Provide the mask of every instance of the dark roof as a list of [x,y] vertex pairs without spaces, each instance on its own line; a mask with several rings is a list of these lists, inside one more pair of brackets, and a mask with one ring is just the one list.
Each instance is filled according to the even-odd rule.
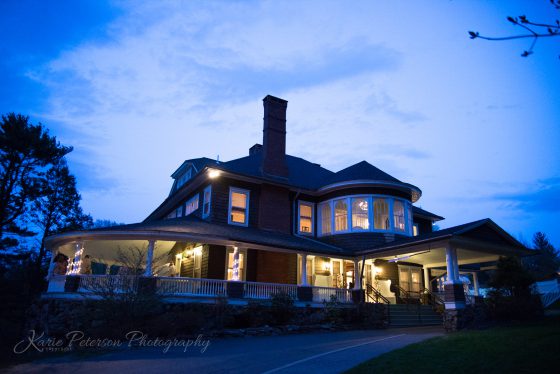
[[445,218],[425,210],[416,206],[412,206],[413,215],[419,216],[427,218],[432,220],[433,221],[439,221],[444,219]]
[[180,171],[187,165],[191,164],[195,167],[196,171],[197,172],[198,172],[204,168],[205,166],[214,165],[217,163],[216,160],[211,159],[206,157],[201,157],[199,158],[189,159],[184,161],[179,168],[176,169],[171,176],[175,178]]
[[[362,252],[363,253],[372,253],[379,252],[396,247],[402,247],[448,238],[454,236],[475,236],[479,234],[481,228],[488,229],[501,238],[501,244],[508,241],[512,246],[517,247],[522,250],[526,248],[518,241],[491,220],[487,218],[468,223],[412,237],[404,237],[388,243],[385,243]],[[486,234],[486,237],[476,238],[489,242],[497,242],[497,239],[488,238]]]
[[94,229],[88,231],[125,231],[129,232],[140,231],[156,231],[168,233],[187,234],[203,239],[210,237],[214,238],[280,248],[295,250],[302,250],[311,252],[328,254],[349,255],[351,254],[338,247],[317,241],[313,239],[300,236],[296,236],[276,231],[264,230],[251,227],[243,227],[224,224],[212,223],[205,221],[193,216],[188,216],[179,218],[160,220]]
[[[286,161],[289,172],[289,177],[283,182],[292,186],[312,190],[316,189],[324,185],[324,181],[334,174],[333,172],[324,168],[317,164],[312,163],[301,158],[288,155],[286,155]],[[216,167],[231,172],[260,178],[264,178],[261,169],[263,152],[258,152],[254,154],[226,162],[221,163]]]
[[356,180],[371,180],[401,183],[402,182],[365,161],[360,162],[339,171],[323,182],[326,185],[340,182]]

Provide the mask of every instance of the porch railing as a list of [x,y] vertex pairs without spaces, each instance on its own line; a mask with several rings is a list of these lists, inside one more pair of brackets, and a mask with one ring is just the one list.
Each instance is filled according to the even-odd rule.
[[352,302],[352,295],[351,290],[343,288],[318,287],[317,287],[312,287],[313,299],[314,302],[320,302],[331,301],[331,296],[334,296],[338,302],[344,303],[348,303]]
[[225,296],[226,294],[227,281],[210,279],[192,278],[164,277],[156,277],[156,283],[157,291],[164,295],[185,295],[208,296]]
[[79,281],[78,292],[107,293],[116,292],[114,293],[137,292],[138,284],[138,276],[122,275],[114,275],[110,276],[104,275],[79,275]]
[[275,294],[281,293],[285,293],[291,296],[295,301],[297,298],[297,285],[283,284],[266,283],[252,282],[245,282],[244,291],[244,297],[254,299],[269,299]]

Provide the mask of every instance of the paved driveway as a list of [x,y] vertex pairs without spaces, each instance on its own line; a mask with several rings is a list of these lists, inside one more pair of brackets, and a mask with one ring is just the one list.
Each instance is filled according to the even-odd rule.
[[338,373],[354,366],[366,360],[397,348],[443,334],[442,327],[419,327],[411,328],[379,330],[315,333],[279,336],[213,339],[204,354],[191,346],[185,353],[183,348],[172,348],[165,354],[162,348],[134,348],[83,358],[72,356],[54,358],[17,366],[11,369],[11,373],[28,373],[32,372],[98,374],[103,372],[116,373],[182,373],[186,372],[205,373]]

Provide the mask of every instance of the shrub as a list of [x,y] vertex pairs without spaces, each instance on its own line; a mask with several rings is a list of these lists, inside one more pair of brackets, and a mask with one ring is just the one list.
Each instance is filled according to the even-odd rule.
[[292,297],[288,293],[284,292],[279,292],[272,295],[271,300],[271,307],[270,312],[272,319],[272,324],[280,325],[288,323],[292,318],[295,312],[294,301]]

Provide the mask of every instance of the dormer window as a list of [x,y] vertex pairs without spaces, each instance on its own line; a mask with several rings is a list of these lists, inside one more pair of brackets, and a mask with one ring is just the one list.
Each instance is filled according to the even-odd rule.
[[204,189],[203,196],[203,205],[202,218],[206,218],[210,215],[211,201],[211,185],[210,185]]
[[177,181],[177,186],[176,188],[177,190],[183,186],[187,181],[191,179],[192,175],[192,168],[189,168],[186,172],[179,177]]
[[248,209],[249,205],[249,192],[250,191],[231,187],[230,189],[229,202],[229,216],[228,223],[237,225],[248,226],[248,219],[249,213]]
[[299,202],[299,226],[298,224],[300,234],[313,234],[313,219],[314,221],[313,212],[314,208],[312,203],[304,202]]

